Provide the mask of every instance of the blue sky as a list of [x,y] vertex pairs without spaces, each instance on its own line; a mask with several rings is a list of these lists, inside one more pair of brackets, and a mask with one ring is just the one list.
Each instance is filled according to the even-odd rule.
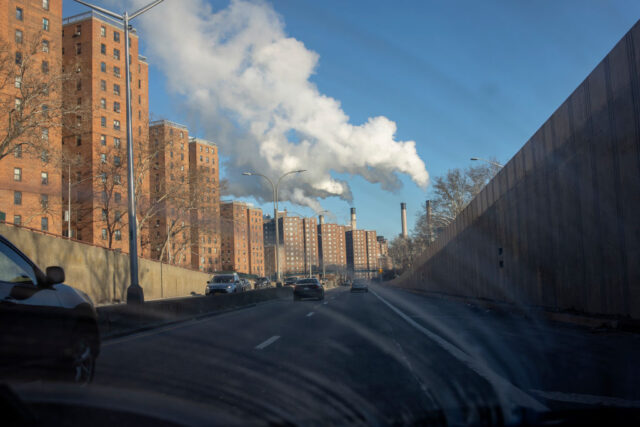
[[[502,162],[508,161],[535,131],[568,96],[640,17],[640,1],[553,0],[532,1],[322,1],[281,0],[270,3],[283,19],[287,33],[319,54],[319,63],[312,80],[321,92],[338,100],[353,124],[361,124],[371,116],[383,115],[396,122],[398,140],[414,140],[431,177],[446,173],[447,169],[470,165],[469,157],[496,157]],[[375,229],[390,239],[400,232],[399,202],[407,202],[410,228],[429,194],[415,185],[408,177],[402,175],[403,188],[391,194],[359,177],[349,177],[358,214],[358,228]],[[150,56],[150,101],[152,118],[165,118],[190,125],[178,96],[169,94],[164,76]],[[350,205],[333,197],[322,202],[323,207],[335,213],[339,222],[347,222]],[[65,17],[87,9],[67,0],[64,4]],[[311,209],[289,206],[290,210],[312,215]],[[215,10],[226,7],[226,1],[211,1]],[[269,203],[261,206],[266,213],[272,209]]]

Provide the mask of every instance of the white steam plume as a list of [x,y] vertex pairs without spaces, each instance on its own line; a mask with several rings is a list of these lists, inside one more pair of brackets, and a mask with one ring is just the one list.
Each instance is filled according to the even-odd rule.
[[[138,22],[150,61],[159,66],[167,77],[170,91],[185,98],[185,107],[209,138],[218,143],[221,154],[230,158],[227,170],[237,172],[228,174],[231,193],[237,196],[252,195],[264,200],[271,200],[271,194],[258,179],[240,176],[241,171],[251,170],[273,177],[294,169],[308,169],[305,173],[289,179],[295,180],[295,185],[284,186],[280,198],[319,209],[318,198],[337,196],[351,202],[352,196],[348,182],[330,177],[330,171],[361,176],[372,183],[380,183],[383,189],[390,191],[402,185],[396,173],[405,173],[419,186],[425,188],[429,180],[425,165],[416,152],[415,141],[395,141],[396,124],[385,117],[372,117],[362,125],[352,125],[336,99],[323,95],[309,79],[318,64],[318,54],[307,49],[302,42],[286,35],[282,20],[269,4],[259,1],[232,0],[226,9],[215,11],[203,0],[169,1],[161,3]],[[297,142],[290,142],[286,136],[296,134]]]

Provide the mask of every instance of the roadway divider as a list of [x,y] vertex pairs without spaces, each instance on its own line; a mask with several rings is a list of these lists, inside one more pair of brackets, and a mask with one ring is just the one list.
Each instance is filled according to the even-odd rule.
[[147,301],[141,306],[123,304],[109,305],[97,307],[99,322],[99,328],[103,339],[113,338],[182,321],[195,319],[253,305],[270,300],[292,298],[292,287],[281,287],[256,290],[241,293],[227,294],[216,294],[209,296],[197,295],[186,297]]

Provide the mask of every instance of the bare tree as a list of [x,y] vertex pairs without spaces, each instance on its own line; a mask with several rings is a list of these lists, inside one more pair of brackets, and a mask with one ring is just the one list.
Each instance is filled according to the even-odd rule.
[[21,49],[17,51],[5,40],[0,39],[0,121],[0,160],[12,153],[19,152],[39,156],[44,151],[49,151],[49,133],[54,129],[73,124],[77,116],[83,113],[82,107],[77,105],[68,105],[63,102],[62,89],[64,84],[72,78],[72,73],[64,72],[60,63],[51,63],[49,58],[41,54],[53,48],[38,34],[31,38],[22,40]]

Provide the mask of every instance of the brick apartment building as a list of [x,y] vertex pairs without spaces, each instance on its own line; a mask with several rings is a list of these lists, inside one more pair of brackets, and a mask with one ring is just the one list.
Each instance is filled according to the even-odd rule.
[[[64,128],[62,141],[64,155],[75,160],[62,168],[63,189],[67,188],[68,180],[71,180],[71,220],[72,236],[82,241],[128,251],[128,242],[126,140],[126,118],[125,43],[122,23],[92,11],[64,19],[62,30],[62,49],[63,69],[73,71],[76,77],[65,86],[64,95],[66,102],[84,107],[84,113],[76,117],[75,128]],[[149,195],[150,187],[149,170],[143,166],[149,155],[148,138],[148,66],[144,57],[139,55],[139,41],[136,33],[134,29],[130,33],[130,52],[131,74],[133,143],[136,154],[136,191],[140,196]],[[150,245],[141,244],[140,255],[150,257]],[[143,230],[138,234],[142,244],[149,239],[148,230]],[[63,205],[66,206],[69,197],[67,191],[63,191]]]
[[280,230],[280,244],[283,249],[282,255],[280,259],[280,266],[281,274],[286,275],[293,275],[304,274],[305,270],[305,262],[304,239],[303,223],[302,218],[290,216],[278,217]]
[[376,231],[365,230],[366,242],[367,264],[367,268],[370,272],[374,272],[378,270],[380,262],[379,258],[378,243],[377,238]]
[[304,261],[305,265],[304,268],[306,272],[315,272],[319,271],[319,258],[318,235],[317,222],[316,218],[313,217],[309,218],[303,218],[303,229],[304,237],[303,235],[304,247]]
[[192,267],[207,272],[221,271],[222,267],[221,261],[220,206],[219,169],[218,147],[212,142],[197,138],[190,138],[189,143],[190,187],[191,197],[196,198],[196,208],[191,211],[191,226],[192,249],[191,255]]
[[[275,278],[276,272],[275,246],[264,246],[264,259],[265,271],[264,275],[268,277]],[[280,260],[284,259],[284,248],[280,246]]]
[[248,231],[247,222],[248,206],[244,203],[233,201],[220,203],[221,248],[221,266],[223,271],[233,271],[241,273],[249,273],[249,250]]
[[265,258],[264,247],[263,224],[262,209],[249,207],[247,210],[247,217],[248,239],[249,247],[248,251],[249,255],[249,273],[259,276],[265,276]]
[[355,273],[356,276],[363,276],[368,268],[367,259],[367,253],[366,230],[355,229],[357,230],[350,230],[345,233],[347,262],[348,268]]
[[150,149],[153,154],[151,166],[149,170],[151,183],[149,200],[141,202],[143,206],[138,216],[147,216],[151,224],[151,230],[148,243],[142,238],[142,246],[150,245],[150,254],[153,259],[157,259],[184,267],[191,266],[192,262],[192,254],[191,217],[193,205],[189,189],[190,166],[188,129],[182,125],[165,120],[150,122],[149,129],[149,139]]
[[347,266],[346,249],[346,244],[344,226],[334,224],[320,223],[317,227],[318,231],[319,249],[321,265],[324,263],[324,268],[326,272],[332,272],[344,270]]
[[[15,64],[14,75],[0,75],[0,81],[6,82],[0,86],[0,120],[3,132],[7,131],[9,124],[9,111],[14,110],[27,117],[42,113],[44,106],[58,106],[62,101],[61,91],[54,86],[47,97],[29,97],[33,83],[59,81],[51,76],[61,74],[62,52],[62,5],[60,1],[37,0],[0,0],[0,42],[6,43],[8,49],[3,55],[10,65]],[[61,207],[62,178],[58,164],[61,142],[59,114],[52,114],[49,120],[41,121],[31,132],[16,140],[17,146],[11,145],[12,152],[0,160],[0,219],[58,234],[62,234]],[[37,148],[30,149],[25,143],[35,140],[40,142]],[[34,98],[38,100],[37,106],[33,102]]]

